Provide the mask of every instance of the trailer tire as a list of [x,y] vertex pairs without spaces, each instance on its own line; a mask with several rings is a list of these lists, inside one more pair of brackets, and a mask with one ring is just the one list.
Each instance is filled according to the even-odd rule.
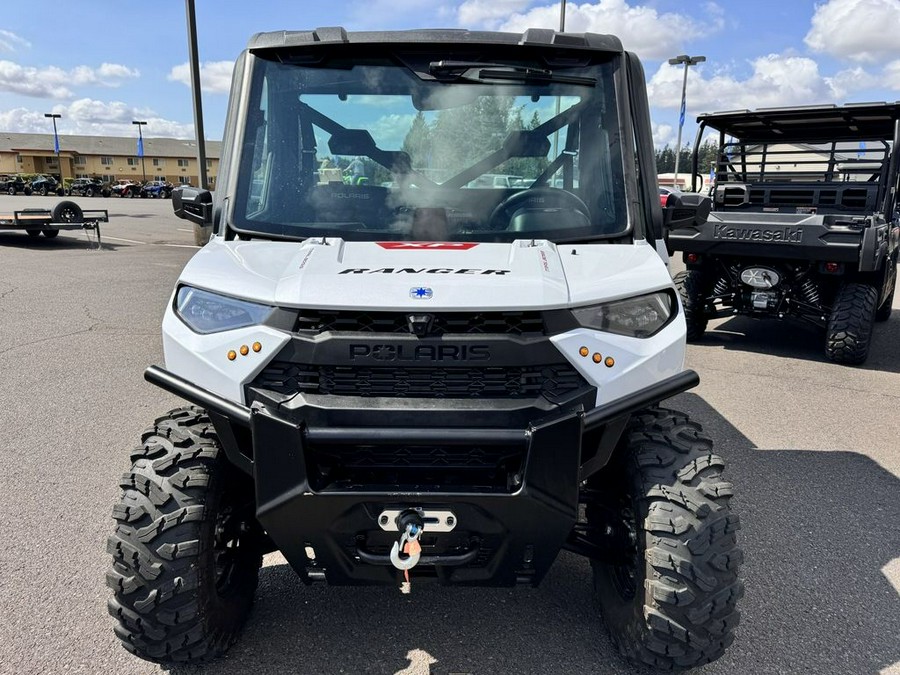
[[706,315],[704,283],[705,275],[700,270],[687,270],[678,273],[674,278],[676,288],[681,296],[687,329],[687,340],[691,342],[701,340],[707,328],[708,322]]
[[[592,495],[585,506],[592,536],[606,539],[604,546],[620,552],[609,561],[592,560],[595,596],[614,644],[627,659],[663,670],[682,670],[708,663],[720,657],[733,640],[740,614],[735,607],[744,590],[737,573],[744,557],[735,540],[740,521],[730,508],[733,485],[721,479],[724,463],[698,425],[680,412],[654,407],[634,414],[627,426],[610,466],[591,481]],[[619,522],[610,524],[610,513],[617,513]]]
[[26,231],[27,235],[31,238],[36,238],[41,235],[41,230],[39,229],[27,229]]
[[116,620],[115,633],[127,650],[148,661],[163,663],[204,661],[222,654],[234,643],[250,610],[256,590],[261,557],[253,511],[253,482],[227,461],[206,412],[194,407],[176,409],[161,417],[142,434],[142,445],[131,454],[132,469],[122,477],[123,495],[112,511],[116,526],[107,547],[113,562],[106,581],[114,593],[107,606]]
[[83,222],[83,212],[80,206],[76,203],[69,200],[59,202],[55,205],[51,213],[51,218],[53,222],[75,223],[79,223]]
[[868,358],[878,295],[878,290],[870,284],[851,282],[841,286],[833,303],[827,326],[825,352],[828,359],[837,363],[852,365],[862,364]]
[[54,228],[46,228],[41,231],[46,238],[51,239],[56,238],[59,234],[59,230]]

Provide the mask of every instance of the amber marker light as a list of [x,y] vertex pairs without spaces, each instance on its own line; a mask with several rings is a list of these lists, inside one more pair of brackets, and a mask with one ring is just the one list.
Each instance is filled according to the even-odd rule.
[[262,346],[260,342],[254,342],[252,345],[252,350],[255,352],[260,352],[262,348]]
[[615,361],[613,357],[610,356],[606,357],[606,358],[604,362],[607,367],[612,367],[615,365]]
[[242,345],[239,349],[241,355],[244,356],[248,355],[249,351],[250,351],[248,346],[246,345]]
[[230,350],[227,352],[227,356],[228,360],[232,361],[236,359],[237,355],[237,354],[234,350]]
[[579,354],[583,357],[587,357],[589,353],[589,349],[585,346],[581,346],[579,350]]
[[603,358],[601,354],[599,353],[594,353],[592,357],[593,362],[600,364]]

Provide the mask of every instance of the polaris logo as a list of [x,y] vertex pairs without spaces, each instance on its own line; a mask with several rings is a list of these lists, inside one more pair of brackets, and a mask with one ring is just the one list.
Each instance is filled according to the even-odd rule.
[[349,349],[349,357],[351,361],[362,360],[374,360],[384,362],[426,362],[465,361],[482,361],[490,359],[490,347],[486,345],[401,345],[379,344],[372,345],[358,344],[350,344]]
[[510,273],[510,270],[461,268],[457,269],[451,268],[380,268],[376,269],[366,268],[347,268],[340,271],[339,274],[448,274],[471,275],[505,275]]
[[732,227],[725,224],[715,224],[713,237],[717,239],[745,241],[757,241],[779,243],[801,243],[803,231],[801,227],[793,228],[789,227],[771,228]]

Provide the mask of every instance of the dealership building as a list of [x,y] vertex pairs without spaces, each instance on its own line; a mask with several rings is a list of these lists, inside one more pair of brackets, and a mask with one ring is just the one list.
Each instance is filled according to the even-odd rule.
[[[138,157],[137,137],[59,135],[59,153],[55,149],[53,134],[0,133],[0,174],[53,174],[64,178],[97,177],[106,182],[114,182],[121,179],[141,180],[145,174],[147,180],[162,180],[176,184],[199,185],[196,141],[167,138],[143,138],[144,157]],[[210,186],[214,186],[218,170],[221,141],[206,141],[207,173]]]

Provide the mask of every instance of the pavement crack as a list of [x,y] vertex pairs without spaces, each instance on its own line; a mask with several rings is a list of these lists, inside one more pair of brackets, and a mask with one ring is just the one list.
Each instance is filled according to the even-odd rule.
[[69,333],[51,336],[36,340],[31,340],[26,342],[13,345],[0,351],[0,355],[25,347],[29,347],[47,342],[66,338],[88,333],[95,331],[103,322],[97,322],[84,329]]
[[17,291],[19,287],[11,287],[10,289],[2,292],[0,292],[0,300],[4,299],[9,295]]

